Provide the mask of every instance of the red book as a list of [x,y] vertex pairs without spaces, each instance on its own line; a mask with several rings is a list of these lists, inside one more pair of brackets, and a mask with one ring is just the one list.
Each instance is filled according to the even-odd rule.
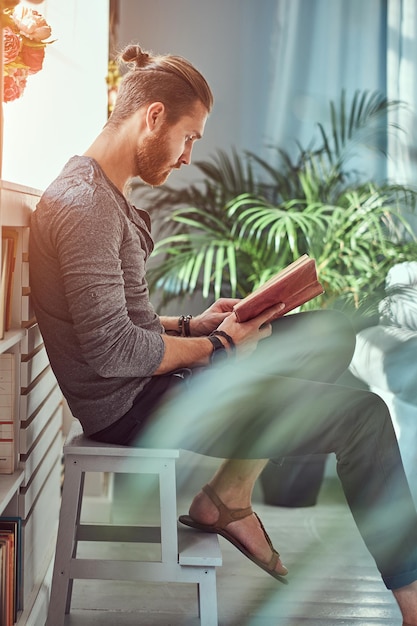
[[253,292],[238,302],[233,309],[239,322],[244,322],[259,315],[268,308],[283,302],[285,306],[275,317],[280,317],[299,306],[323,293],[324,290],[318,279],[315,260],[305,254],[275,275]]

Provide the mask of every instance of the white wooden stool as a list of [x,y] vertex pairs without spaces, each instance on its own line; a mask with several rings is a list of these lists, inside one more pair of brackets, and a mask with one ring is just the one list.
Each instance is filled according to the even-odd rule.
[[[65,614],[70,613],[73,579],[116,580],[193,583],[198,585],[198,611],[201,626],[217,626],[216,566],[223,564],[217,535],[204,533],[185,528],[178,528],[177,519],[175,462],[179,455],[178,450],[143,449],[97,443],[83,436],[80,425],[75,421],[64,445],[64,480],[50,602],[46,626],[64,626]],[[160,526],[123,526],[80,523],[85,472],[99,472],[141,474],[154,474],[159,476]],[[76,554],[79,541],[94,541],[156,543],[160,544],[161,556],[159,561],[137,560],[118,560],[81,558]]]

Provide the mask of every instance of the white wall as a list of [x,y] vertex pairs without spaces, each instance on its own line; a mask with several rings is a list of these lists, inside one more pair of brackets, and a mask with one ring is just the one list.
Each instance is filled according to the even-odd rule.
[[[314,137],[318,141],[317,120],[329,125],[329,101],[334,98],[338,103],[342,87],[346,88],[350,99],[356,89],[384,91],[386,66],[384,50],[386,0],[241,0],[120,0],[119,46],[134,42],[158,53],[172,52],[187,57],[204,73],[214,91],[215,105],[207,125],[204,140],[195,144],[194,159],[205,159],[221,147],[227,151],[233,146],[239,150],[250,150],[277,165],[277,153],[266,148],[271,145],[295,150],[295,138],[307,147]],[[366,163],[356,165],[373,175],[385,176],[385,161],[370,152],[366,154]],[[188,180],[199,175],[194,168],[186,168],[170,177],[169,185],[182,178]],[[400,17],[402,3],[392,0]]]
[[3,104],[4,124],[3,165],[2,179],[40,189],[44,189],[60,171],[70,156],[83,152],[100,131],[107,118],[107,89],[105,79],[107,73],[109,0],[45,0],[39,5],[26,4],[43,14],[52,28],[52,37],[56,42],[47,47],[43,69],[37,74],[29,77],[26,89],[21,99]]

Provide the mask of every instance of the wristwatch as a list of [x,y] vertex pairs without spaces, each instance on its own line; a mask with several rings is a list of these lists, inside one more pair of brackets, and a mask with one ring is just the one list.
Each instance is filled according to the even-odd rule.
[[227,352],[225,346],[221,340],[216,336],[211,335],[207,337],[212,344],[213,348],[210,358],[210,364],[212,365],[220,361],[224,361],[227,356]]

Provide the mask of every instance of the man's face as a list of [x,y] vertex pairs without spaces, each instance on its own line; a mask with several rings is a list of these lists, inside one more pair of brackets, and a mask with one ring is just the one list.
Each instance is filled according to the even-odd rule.
[[177,169],[191,162],[191,154],[194,141],[202,137],[207,117],[207,111],[202,103],[197,102],[192,113],[183,117],[173,125],[169,125],[165,120],[159,128],[145,138],[137,150],[136,157],[136,167],[137,175],[146,183],[153,186],[157,186],[164,183],[173,169]]

